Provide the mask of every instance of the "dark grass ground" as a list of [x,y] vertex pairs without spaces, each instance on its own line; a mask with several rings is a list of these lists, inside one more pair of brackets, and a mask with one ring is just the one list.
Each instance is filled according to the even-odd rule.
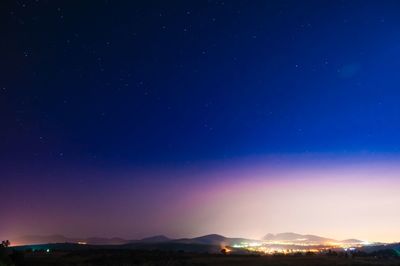
[[86,266],[84,265],[109,266],[119,265],[128,266],[134,265],[149,266],[158,266],[162,265],[171,266],[194,266],[219,265],[223,266],[227,265],[250,266],[290,266],[294,265],[299,266],[358,265],[393,265],[400,266],[400,258],[394,258],[356,257],[351,258],[342,256],[338,257],[317,255],[311,256],[273,256],[239,255],[224,255],[196,254],[173,252],[119,250],[89,250],[85,251],[75,251],[46,253],[42,252],[31,253],[27,253],[20,257],[17,265],[35,266],[58,265],[75,265]]

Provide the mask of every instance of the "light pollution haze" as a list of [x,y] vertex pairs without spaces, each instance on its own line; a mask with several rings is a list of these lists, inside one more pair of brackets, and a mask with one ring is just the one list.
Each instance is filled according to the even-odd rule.
[[[355,238],[370,241],[393,242],[399,240],[400,207],[400,169],[398,158],[387,156],[372,156],[346,157],[309,155],[305,156],[276,156],[200,164],[174,169],[161,169],[157,171],[140,170],[95,172],[88,170],[78,173],[73,170],[51,173],[63,175],[62,182],[53,182],[50,174],[41,177],[36,173],[19,173],[19,179],[24,178],[37,180],[29,189],[23,188],[16,182],[11,181],[8,187],[0,190],[8,199],[9,204],[2,205],[1,212],[7,214],[2,220],[0,235],[11,239],[26,234],[48,235],[58,233],[70,236],[117,236],[133,239],[158,234],[164,234],[170,237],[190,237],[213,233],[234,237],[246,237],[259,239],[267,233],[292,232],[314,234],[337,239]],[[75,175],[73,181],[68,181],[68,175]],[[43,182],[47,183],[46,188],[41,187]],[[76,183],[77,175],[81,181]]]

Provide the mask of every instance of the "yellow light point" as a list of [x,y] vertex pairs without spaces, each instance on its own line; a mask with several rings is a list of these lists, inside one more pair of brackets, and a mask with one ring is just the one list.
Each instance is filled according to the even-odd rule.
[[87,245],[87,242],[79,241],[78,244],[81,245]]

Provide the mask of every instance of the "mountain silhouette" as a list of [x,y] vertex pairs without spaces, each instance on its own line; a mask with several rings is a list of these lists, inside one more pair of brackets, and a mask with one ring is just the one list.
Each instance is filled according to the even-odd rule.
[[329,238],[308,234],[302,235],[304,234],[299,234],[290,232],[286,232],[284,233],[272,234],[270,233],[266,235],[262,238],[263,241],[270,242],[285,242],[296,243],[300,244],[304,243],[321,244],[321,245],[329,243],[334,243],[353,244],[362,243],[363,241],[356,239],[337,240]]
[[157,236],[147,237],[142,239],[137,242],[150,243],[158,243],[170,241],[171,239],[163,235],[155,235]]
[[323,244],[332,243],[355,244],[362,243],[363,241],[356,239],[348,239],[340,241],[315,235],[306,234],[306,235],[289,232],[274,234],[266,234],[261,240],[257,240],[244,238],[232,238],[217,234],[212,234],[191,238],[172,239],[162,235],[157,235],[137,240],[129,240],[115,237],[113,238],[91,237],[87,238],[72,238],[57,234],[46,236],[30,235],[11,240],[12,244],[19,245],[45,244],[56,243],[82,243],[90,245],[112,245],[135,244],[148,244],[167,243],[182,244],[205,245],[210,245],[217,246],[226,245],[230,246],[243,243],[259,243],[263,242],[268,243],[288,243],[296,245],[297,244],[307,244],[307,243],[323,245]]
[[103,238],[99,237],[79,238],[74,238],[66,237],[62,235],[51,235],[45,236],[31,235],[27,235],[13,240],[10,242],[20,245],[42,244],[57,243],[84,243],[94,245],[118,245],[130,242],[121,238]]
[[239,244],[245,242],[260,242],[259,240],[255,240],[243,238],[231,238],[216,234],[211,234],[207,235],[193,238],[189,238],[177,239],[172,242],[179,243],[193,244],[214,245],[219,245],[217,246],[226,245],[230,245]]

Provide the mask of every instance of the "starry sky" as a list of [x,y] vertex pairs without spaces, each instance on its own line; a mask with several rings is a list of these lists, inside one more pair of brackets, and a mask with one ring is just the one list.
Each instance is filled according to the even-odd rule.
[[157,234],[166,234],[171,237],[188,237],[211,233],[259,238],[266,234],[288,231],[318,234],[339,239],[354,237],[367,240],[388,241],[400,240],[400,234],[396,228],[400,221],[400,197],[396,191],[400,184],[400,74],[400,3],[396,1],[86,1],[19,1],[2,1],[0,11],[0,182],[0,191],[6,204],[1,204],[0,236],[10,238],[27,234],[65,234],[69,236],[114,236],[136,238]]

